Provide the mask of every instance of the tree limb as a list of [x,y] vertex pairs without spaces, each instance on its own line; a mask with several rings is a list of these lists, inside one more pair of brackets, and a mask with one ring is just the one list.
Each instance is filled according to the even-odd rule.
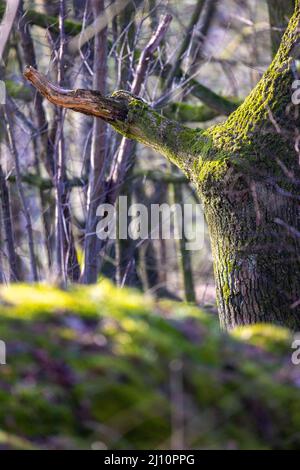
[[163,115],[171,119],[174,119],[182,123],[189,122],[195,122],[197,123],[209,121],[220,115],[221,114],[205,105],[199,104],[193,104],[182,102],[174,102],[162,108]]
[[45,76],[30,66],[27,66],[24,72],[25,78],[32,83],[39,92],[52,103],[56,105],[89,115],[101,118],[107,122],[121,121],[125,121],[128,111],[128,109],[123,101],[104,97],[99,92],[90,90],[83,90],[79,89],[75,90],[68,90],[60,87],[49,82]]
[[[193,79],[190,79],[180,68],[179,72],[182,74],[178,78],[184,75],[187,83],[191,86],[190,94],[201,100],[202,102],[216,111],[220,114],[228,115],[236,109],[237,105],[225,97],[223,97],[215,93],[211,90]],[[59,30],[58,19],[54,17],[29,9],[25,11],[22,21],[26,23],[33,24],[40,27],[48,29],[51,33],[59,34]],[[65,19],[64,24],[66,34],[73,36],[79,34],[82,29],[82,24],[72,20]],[[5,2],[0,0],[0,16],[5,12]],[[171,66],[167,66],[163,73],[163,78],[166,79],[170,72]],[[158,70],[153,72],[159,75],[162,71]]]
[[[228,150],[232,153],[231,143],[234,139],[236,149],[243,145],[251,137],[251,144],[255,144],[255,135],[260,137],[266,126],[270,126],[270,109],[276,122],[286,128],[287,124],[286,106],[282,107],[281,103],[291,103],[291,86],[294,79],[293,69],[300,54],[300,11],[299,0],[297,0],[295,12],[291,19],[276,57],[258,84],[237,111],[232,113],[225,123],[203,132],[185,127],[158,114],[142,100],[127,92],[121,91],[115,92],[109,97],[103,97],[100,93],[86,90],[65,90],[53,85],[41,74],[32,68],[27,68],[24,75],[52,103],[84,113],[102,118],[113,126],[122,135],[140,142],[156,150],[173,162],[189,176],[194,172],[193,163],[200,160],[203,146],[207,146],[209,140],[210,147],[214,146],[214,153],[221,147],[223,152]],[[206,159],[210,158],[210,152],[204,152]]]
[[[47,29],[52,33],[59,34],[59,21],[57,17],[47,15],[43,13],[38,12],[32,9],[26,9],[24,13],[23,19],[26,23],[31,24]],[[65,30],[68,35],[74,36],[80,33],[82,29],[82,24],[79,22],[73,20],[65,19]],[[1,18],[4,14],[6,6],[6,1],[0,0],[0,16]]]
[[166,88],[170,88],[172,84],[174,78],[177,77],[180,72],[182,63],[183,60],[192,38],[193,32],[196,25],[199,20],[202,11],[205,4],[205,0],[198,0],[194,11],[191,18],[190,24],[189,24],[185,35],[173,64],[168,75],[166,83]]
[[45,76],[32,67],[27,67],[23,75],[37,88],[37,90],[53,104],[86,114],[98,117],[111,124],[113,128],[124,136],[133,139],[146,145],[161,153],[187,173],[191,171],[191,161],[198,153],[199,146],[206,141],[199,130],[190,129],[177,122],[168,119],[155,112],[148,104],[136,96],[124,91],[118,91],[107,97],[102,96],[99,92],[88,90],[66,90],[50,83]]

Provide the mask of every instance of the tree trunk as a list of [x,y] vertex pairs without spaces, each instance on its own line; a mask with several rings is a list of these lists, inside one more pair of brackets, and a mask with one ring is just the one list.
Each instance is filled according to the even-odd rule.
[[300,329],[300,306],[299,302],[300,268],[299,260],[300,248],[300,239],[294,231],[299,229],[299,202],[280,192],[270,184],[256,179],[249,180],[248,175],[237,175],[239,188],[231,188],[228,184],[205,204],[206,216],[211,236],[218,304],[221,325],[227,329],[240,325],[267,322],[288,326],[294,329]]

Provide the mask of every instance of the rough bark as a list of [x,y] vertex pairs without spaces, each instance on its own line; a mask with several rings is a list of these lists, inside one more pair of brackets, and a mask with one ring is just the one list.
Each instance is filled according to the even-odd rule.
[[[200,100],[210,108],[219,114],[228,115],[236,109],[237,104],[226,98],[215,93],[207,87],[203,85],[185,73],[180,68],[177,79],[180,80],[184,75],[186,84],[188,88],[188,93],[194,96]],[[58,18],[28,9],[26,9],[23,20],[27,25],[30,24],[45,28],[50,34],[55,35],[59,34]],[[65,19],[64,23],[65,33],[70,36],[81,34],[83,25],[79,22]],[[165,81],[168,76],[172,67],[169,63],[169,66],[166,66],[162,73],[160,65],[154,72],[158,75]],[[5,10],[5,2],[0,0],[0,17],[2,16]],[[135,7],[136,9],[141,2],[141,0],[136,0]],[[111,43],[108,39],[108,44],[110,47]],[[29,62],[28,65],[34,65]]]
[[[127,197],[127,201],[130,203],[132,196],[132,189],[131,185],[126,184],[126,180],[131,180],[132,173],[136,162],[136,143],[125,138],[119,139],[117,136],[116,143],[117,149],[114,154],[112,159],[108,184],[108,196],[111,202],[115,203],[117,194]],[[133,59],[135,47],[136,31],[136,22],[135,20],[136,8],[140,2],[130,2],[123,10],[116,21],[121,35],[124,34],[124,39],[119,43],[118,52],[118,58],[116,62],[116,68],[120,63],[120,71],[118,83],[118,87],[130,91],[133,80],[134,67],[133,66]],[[118,286],[137,284],[136,268],[136,261],[135,242],[129,238],[124,240],[119,237],[118,232],[115,248],[115,259],[116,265],[115,278]],[[119,216],[119,207],[117,204],[118,218]]]
[[256,87],[244,102],[224,123],[205,130],[189,129],[156,113],[143,101],[121,90],[106,98],[92,91],[64,91],[56,88],[31,67],[25,73],[26,77],[51,101],[59,105],[100,117],[108,122],[121,134],[152,147],[178,166],[196,185],[204,203],[212,244],[221,325],[228,329],[237,325],[261,322],[270,322],[285,325],[295,329],[300,328],[300,272],[299,255],[300,251],[299,184],[299,156],[297,151],[299,119],[296,107],[291,103],[292,84],[296,75],[295,60],[299,58],[300,36],[299,28],[300,12],[299,1],[296,1],[296,8],[277,54],[269,68]]

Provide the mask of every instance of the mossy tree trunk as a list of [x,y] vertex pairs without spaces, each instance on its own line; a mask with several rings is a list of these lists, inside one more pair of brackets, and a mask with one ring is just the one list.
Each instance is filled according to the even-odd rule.
[[[300,246],[299,229],[299,202],[283,190],[281,192],[274,181],[270,181],[274,176],[274,172],[269,181],[268,175],[263,181],[262,174],[250,175],[250,170],[242,171],[238,174],[234,173],[226,182],[212,183],[218,187],[218,193],[210,194],[211,186],[205,188],[205,200],[206,216],[211,236],[219,313],[222,326],[228,329],[241,325],[262,322],[270,322],[288,326],[294,329],[300,328],[299,292],[300,271],[299,260]],[[266,157],[272,159],[275,155],[266,151]]]
[[107,98],[98,93],[85,90],[65,91],[51,85],[48,80],[32,68],[26,70],[25,75],[45,97],[55,104],[99,117],[110,123],[122,135],[136,140],[157,150],[182,169],[195,184],[203,200],[212,243],[219,309],[221,324],[229,329],[239,325],[261,322],[270,322],[286,325],[295,329],[300,328],[300,229],[299,206],[299,108],[292,103],[293,81],[298,78],[297,70],[300,48],[300,8],[297,0],[295,10],[274,60],[256,87],[240,107],[223,123],[203,131],[187,128],[156,113],[144,102],[128,93],[120,91]]

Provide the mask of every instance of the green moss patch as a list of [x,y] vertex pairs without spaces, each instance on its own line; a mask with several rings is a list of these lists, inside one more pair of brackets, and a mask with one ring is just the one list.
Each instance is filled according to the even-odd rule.
[[300,369],[291,364],[291,337],[287,330],[267,325],[240,328],[230,335],[220,332],[217,317],[193,306],[169,301],[153,301],[132,290],[119,290],[106,280],[93,287],[76,287],[65,291],[46,285],[33,286],[17,285],[0,288],[0,338],[7,344],[7,365],[0,366],[0,448],[35,448],[66,449],[89,448],[128,449],[170,448],[173,432],[172,417],[183,405],[184,419],[184,448],[260,448],[300,448],[300,396],[299,391]]

